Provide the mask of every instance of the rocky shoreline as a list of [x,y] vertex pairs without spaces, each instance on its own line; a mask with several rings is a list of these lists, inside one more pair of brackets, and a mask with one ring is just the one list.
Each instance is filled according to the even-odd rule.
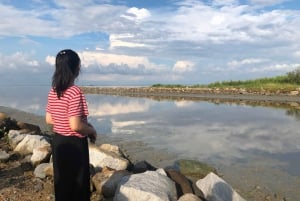
[[238,100],[253,102],[259,102],[282,103],[300,103],[300,88],[293,90],[281,89],[283,90],[252,90],[233,88],[226,88],[222,89],[218,88],[195,88],[187,87],[183,88],[157,87],[108,87],[86,86],[80,86],[84,93],[91,94],[99,94],[118,95],[122,96],[143,97],[158,99],[187,100],[201,100],[208,101],[213,100],[234,101],[240,101]]
[[[0,183],[0,198],[4,201],[11,201],[15,200],[22,201],[33,200],[31,201],[44,200],[54,200],[52,183],[53,181],[51,176],[47,176],[44,178],[38,178],[35,176],[32,162],[28,161],[28,157],[23,156],[13,151],[12,146],[8,142],[7,138],[3,137],[0,140],[1,150],[6,152],[10,157],[0,163],[0,174],[2,179]],[[137,142],[131,142],[120,146],[128,160],[132,161],[132,164],[140,164],[142,168],[164,167],[166,166],[156,166],[163,164],[171,164],[173,156],[163,152],[149,148],[145,144]],[[19,121],[28,122],[19,124],[19,126],[23,126],[23,130],[35,128],[37,131],[42,133],[47,136],[50,134],[49,128],[44,124],[44,117],[37,116],[32,114],[13,109],[0,106],[0,112],[3,112],[10,117]],[[271,200],[278,201],[282,201],[286,199],[277,194],[271,194],[263,188],[256,188],[254,189],[249,189],[247,192],[236,189],[241,195],[248,200],[252,200],[267,201]],[[113,200],[104,197],[95,190],[92,196],[92,201],[109,200]],[[100,136],[101,140],[101,144],[106,143],[113,143],[114,140],[108,139],[103,136]],[[135,147],[133,152],[129,153],[125,151],[128,147],[132,148]],[[196,182],[193,178],[184,176],[190,181]],[[200,198],[200,194],[194,193],[198,198]],[[111,175],[111,169],[108,169],[108,174]],[[146,163],[139,163],[144,159]],[[184,174],[187,175],[186,171]]]
[[[156,167],[144,160],[133,163],[128,155],[121,150],[118,146],[109,144],[102,144],[99,146],[93,144],[89,144],[91,171],[91,181],[92,201],[110,200],[119,201],[131,200],[184,201],[201,201],[212,200],[222,197],[223,200],[230,200],[243,201],[244,199],[226,182],[219,176],[214,168],[197,161],[187,160],[178,160],[173,167]],[[51,158],[51,145],[52,133],[42,131],[38,125],[21,122],[13,119],[5,113],[0,112],[0,174],[2,179],[0,183],[0,198],[4,201],[8,201],[16,200],[21,201],[54,200],[53,189],[53,170]]]

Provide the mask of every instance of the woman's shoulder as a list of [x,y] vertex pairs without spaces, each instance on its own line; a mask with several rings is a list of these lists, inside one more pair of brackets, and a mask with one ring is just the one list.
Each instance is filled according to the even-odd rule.
[[82,94],[81,88],[80,87],[76,85],[73,85],[69,87],[66,91],[67,93],[74,94]]

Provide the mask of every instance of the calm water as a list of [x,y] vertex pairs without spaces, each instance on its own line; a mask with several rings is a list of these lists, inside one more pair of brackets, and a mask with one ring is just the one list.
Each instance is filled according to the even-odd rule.
[[[201,101],[181,101],[163,100],[157,101],[152,99],[88,94],[87,98],[90,115],[89,119],[96,128],[98,132],[110,136],[116,136],[125,140],[139,140],[159,149],[163,148],[169,152],[177,154],[181,158],[189,158],[207,162],[215,166],[228,177],[229,181],[236,186],[241,184],[249,188],[254,188],[253,184],[260,184],[267,187],[270,191],[279,192],[291,200],[296,200],[300,195],[297,190],[290,189],[300,189],[300,119],[299,111],[286,108],[278,108],[232,104],[217,104]],[[19,109],[43,116],[49,87],[44,86],[32,87],[0,87],[0,105]],[[237,177],[236,174],[245,175],[245,177]]]

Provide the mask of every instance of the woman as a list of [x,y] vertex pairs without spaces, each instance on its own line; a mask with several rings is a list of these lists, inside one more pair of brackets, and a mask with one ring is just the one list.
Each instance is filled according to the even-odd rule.
[[74,85],[74,81],[78,77],[80,70],[80,59],[77,53],[72,50],[67,49],[59,52],[56,57],[55,70],[52,79],[52,87],[48,95],[48,101],[46,111],[46,123],[53,125],[53,130],[55,133],[52,144],[53,163],[54,173],[54,181],[55,201],[90,201],[90,184],[89,161],[88,143],[87,138],[90,138],[91,142],[96,141],[96,132],[92,125],[87,122],[88,110],[86,100],[82,92],[78,86]]

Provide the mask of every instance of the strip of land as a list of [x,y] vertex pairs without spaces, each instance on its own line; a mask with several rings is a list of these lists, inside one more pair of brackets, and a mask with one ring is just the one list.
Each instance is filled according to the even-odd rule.
[[160,100],[163,99],[181,100],[206,101],[222,101],[229,102],[246,101],[256,103],[254,102],[277,103],[297,105],[300,104],[300,89],[290,91],[284,90],[271,91],[263,90],[251,90],[231,88],[220,89],[218,88],[179,88],[157,87],[107,87],[87,86],[83,86],[82,89],[86,94],[99,94],[116,95],[136,97],[142,97],[156,99]]

